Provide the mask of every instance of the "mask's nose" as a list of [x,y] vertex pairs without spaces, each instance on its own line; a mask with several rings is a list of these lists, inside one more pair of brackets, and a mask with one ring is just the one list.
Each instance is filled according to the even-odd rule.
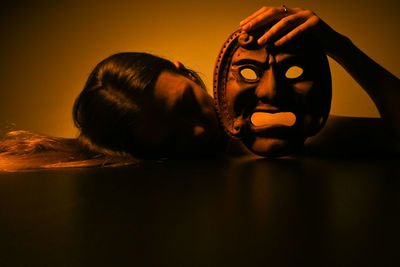
[[265,71],[255,91],[256,96],[261,102],[271,104],[275,104],[278,99],[281,90],[280,90],[282,86],[282,82],[280,78],[278,76],[276,71],[272,65],[270,68]]

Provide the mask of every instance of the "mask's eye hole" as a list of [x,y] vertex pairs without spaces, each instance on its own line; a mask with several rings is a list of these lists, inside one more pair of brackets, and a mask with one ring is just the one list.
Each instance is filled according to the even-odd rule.
[[301,67],[297,66],[293,66],[291,67],[287,70],[285,74],[286,78],[291,79],[295,79],[300,77],[303,73],[303,69]]
[[259,77],[257,73],[253,68],[245,67],[241,69],[240,68],[239,72],[242,78],[243,78],[248,81],[257,81]]

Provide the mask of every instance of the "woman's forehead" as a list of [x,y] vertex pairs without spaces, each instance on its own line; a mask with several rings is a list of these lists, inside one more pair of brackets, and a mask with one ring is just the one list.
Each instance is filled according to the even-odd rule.
[[188,78],[180,74],[175,73],[168,71],[164,71],[160,73],[160,74],[156,82],[154,89],[153,95],[156,100],[161,101],[169,108],[173,107],[183,94],[187,88],[189,82]]

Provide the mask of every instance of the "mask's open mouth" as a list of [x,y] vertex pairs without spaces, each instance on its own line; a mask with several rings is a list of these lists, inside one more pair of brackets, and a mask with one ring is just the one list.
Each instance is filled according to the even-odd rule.
[[257,128],[259,127],[263,128],[278,127],[290,127],[294,125],[296,121],[296,117],[294,113],[290,112],[279,112],[273,113],[269,112],[255,111],[250,117],[251,124]]

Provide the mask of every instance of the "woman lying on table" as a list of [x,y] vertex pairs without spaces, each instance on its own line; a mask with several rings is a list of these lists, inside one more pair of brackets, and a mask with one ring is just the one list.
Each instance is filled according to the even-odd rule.
[[[121,53],[109,57],[98,64],[90,75],[83,90],[76,100],[73,111],[74,121],[80,132],[79,138],[73,139],[52,137],[21,131],[10,132],[0,143],[0,170],[8,170],[69,167],[116,166],[135,163],[139,159],[207,157],[222,153],[226,148],[226,137],[218,122],[213,99],[206,91],[203,83],[194,72],[187,69],[179,62],[173,62],[145,53]],[[265,45],[277,47],[284,47],[302,36],[311,35],[318,41],[325,53],[344,67],[371,97],[381,114],[381,119],[330,116],[321,132],[305,141],[304,153],[316,152],[321,154],[336,150],[378,153],[398,153],[398,144],[400,133],[400,100],[400,80],[376,63],[353,45],[349,39],[333,30],[311,11],[298,8],[274,7],[264,7],[240,23],[242,30],[248,33],[270,24],[270,28],[257,40],[259,46]],[[261,153],[255,146],[254,152],[264,155],[282,155],[298,151],[288,149],[278,135],[266,141],[267,146],[262,145]],[[268,92],[257,100],[278,110],[282,109],[273,97],[278,95],[266,87]],[[268,139],[268,134],[261,137]],[[260,81],[264,77],[260,74]]]

